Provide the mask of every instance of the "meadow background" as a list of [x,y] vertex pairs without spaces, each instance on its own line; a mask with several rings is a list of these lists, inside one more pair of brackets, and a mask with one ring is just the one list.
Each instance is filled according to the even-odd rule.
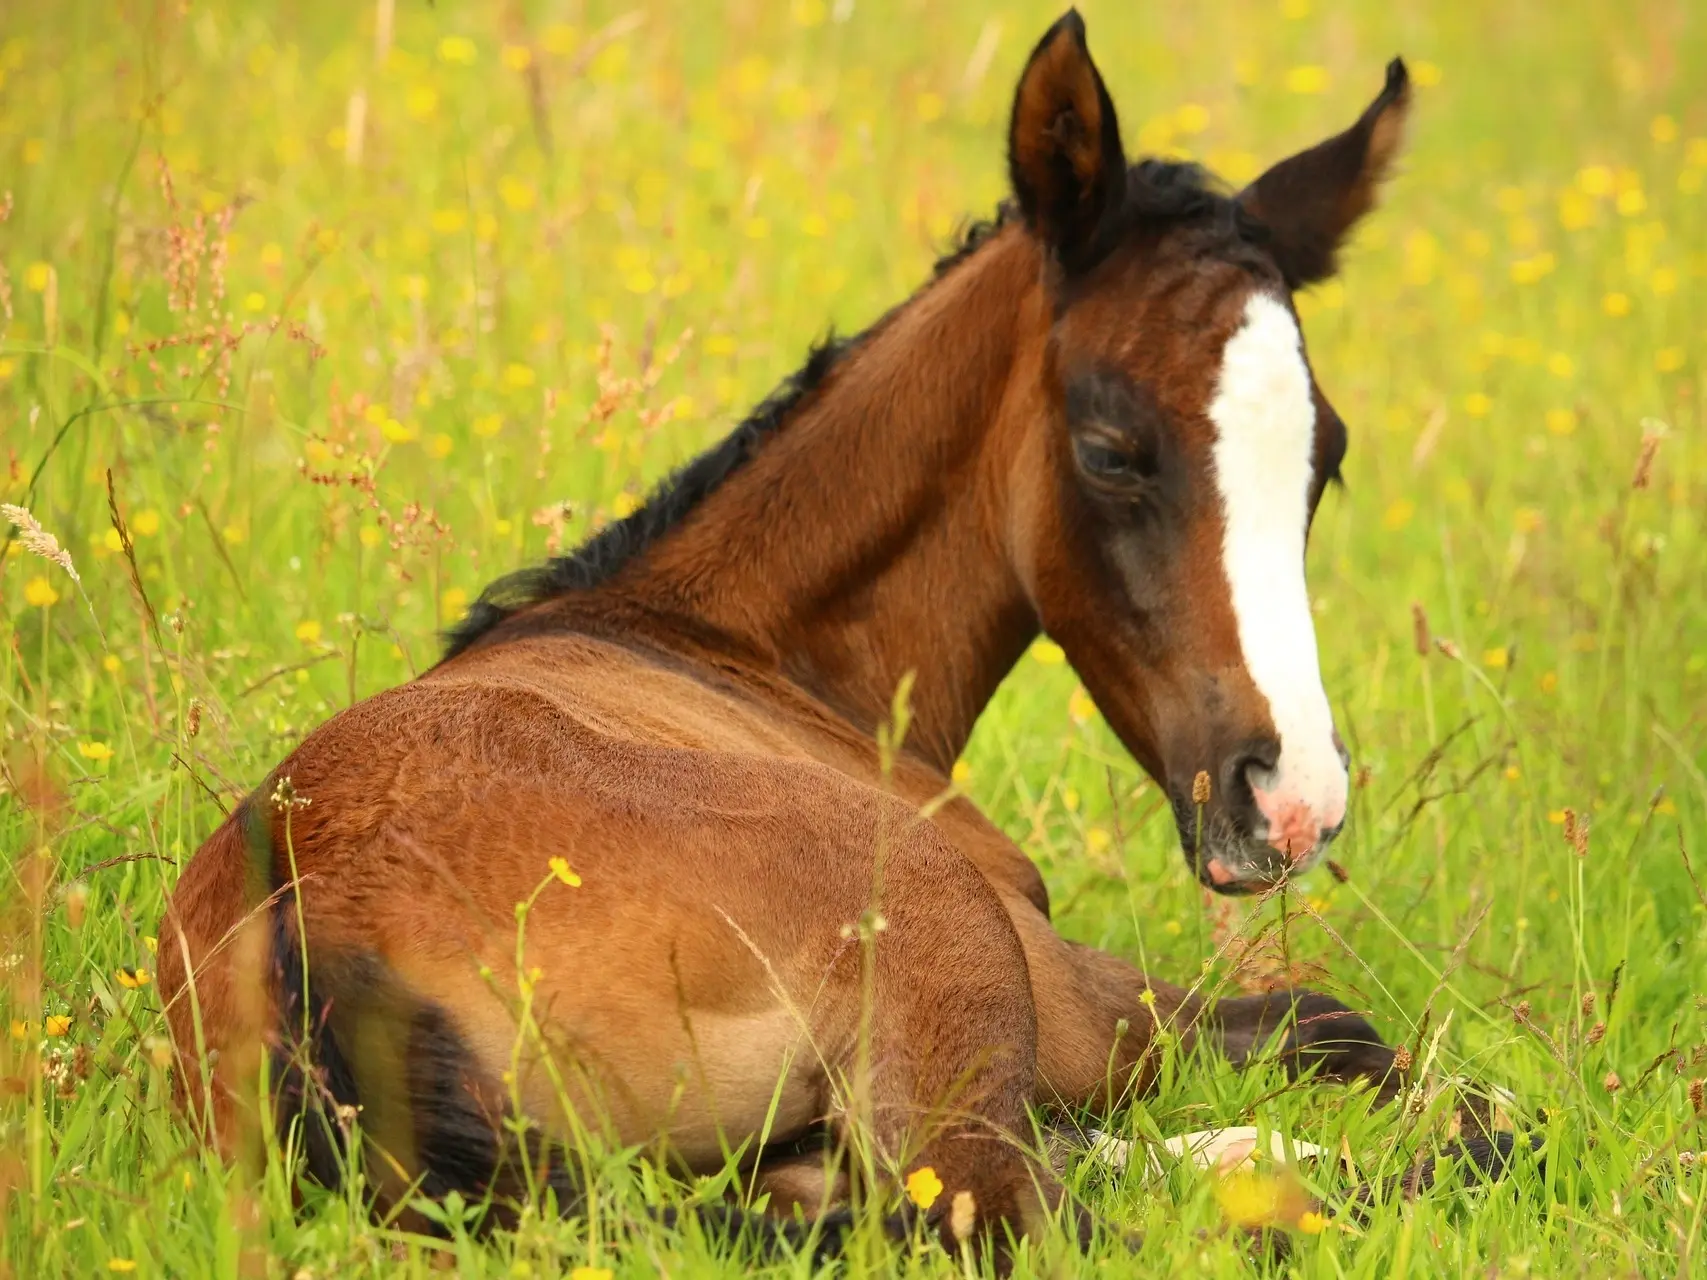
[[[529,1218],[514,1236],[436,1245],[369,1222],[354,1201],[310,1189],[293,1212],[290,1170],[226,1171],[170,1113],[151,936],[181,861],[298,738],[339,707],[431,665],[437,634],[488,581],[628,512],[650,482],[725,431],[830,326],[854,331],[919,284],[963,217],[988,215],[1003,192],[1005,120],[1014,78],[1054,3],[893,0],[273,4],[60,0],[0,14],[0,493],[56,535],[79,575],[11,540],[0,563],[0,1276],[196,1276],[742,1274],[749,1267],[696,1237],[633,1224],[643,1204],[717,1195],[611,1154],[586,1218]],[[1463,1071],[1512,1090],[1511,1122],[1546,1139],[1548,1159],[1485,1195],[1450,1188],[1296,1240],[1291,1263],[1254,1262],[1206,1175],[1116,1178],[1081,1162],[1073,1183],[1105,1221],[1146,1233],[1142,1252],[1084,1260],[1047,1241],[1037,1266],[1054,1274],[1679,1275],[1703,1266],[1707,1055],[1707,381],[1707,13],[1683,0],[1607,3],[1224,0],[1196,5],[1083,4],[1132,152],[1197,157],[1232,181],[1351,122],[1401,51],[1419,88],[1404,168],[1334,281],[1299,299],[1318,376],[1352,429],[1346,486],[1325,498],[1310,557],[1326,681],[1355,761],[1354,815],[1334,859],[1291,894],[1282,947],[1276,905],[1211,903],[1189,882],[1166,810],[1046,641],[1020,665],[984,719],[956,777],[1040,861],[1064,932],[1145,960],[1163,976],[1255,984],[1289,968],[1344,995],[1439,1074]],[[1365,1175],[1397,1169],[1439,1132],[1444,1103],[1389,1110],[1197,1062],[1112,1126],[1138,1137],[1257,1122],[1339,1149]],[[929,1247],[865,1262],[946,1275],[960,1265]]]

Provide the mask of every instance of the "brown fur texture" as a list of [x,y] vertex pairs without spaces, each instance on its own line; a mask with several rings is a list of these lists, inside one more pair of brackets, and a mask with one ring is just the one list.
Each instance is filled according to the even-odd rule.
[[[786,421],[673,525],[599,581],[499,612],[436,670],[346,710],[310,735],[186,867],[161,931],[160,968],[185,1106],[228,1153],[253,1129],[259,1047],[312,1058],[273,1077],[300,1105],[335,1104],[309,1162],[361,1106],[370,1175],[383,1198],[424,1190],[505,1188],[503,1117],[515,1097],[545,1143],[650,1142],[688,1169],[720,1168],[730,1146],[870,1123],[869,1138],[897,1172],[931,1165],[946,1188],[929,1217],[946,1234],[958,1192],[971,1192],[977,1237],[1033,1230],[1061,1205],[1060,1183],[1028,1151],[1028,1106],[1109,1109],[1149,1082],[1161,1026],[1248,1058],[1281,1031],[1290,1060],[1337,1078],[1387,1079],[1392,1057],[1366,1022],[1319,995],[1290,1032],[1287,995],[1202,1006],[1182,989],[1056,933],[1041,876],[1021,851],[947,781],[983,706],[1041,627],[1061,642],[1115,730],[1173,796],[1272,726],[1242,666],[1218,561],[1219,516],[1206,496],[1208,371],[1252,287],[1281,288],[1282,271],[1226,199],[1188,192],[1174,217],[1135,216],[1114,118],[1075,15],[1041,42],[1017,93],[1011,159],[1025,211],[863,337],[790,409]],[[1084,371],[1106,371],[1150,399],[1168,468],[1154,498],[1170,525],[1139,564],[1074,469],[1065,388]],[[776,1161],[766,1183],[784,1205],[837,1195],[841,1174],[811,1177],[799,1162]],[[886,778],[876,740],[898,685],[911,674],[913,728]],[[1368,201],[1344,190],[1315,203],[1340,212]],[[518,965],[516,904],[532,901]],[[552,877],[552,858],[572,866],[579,888]]]

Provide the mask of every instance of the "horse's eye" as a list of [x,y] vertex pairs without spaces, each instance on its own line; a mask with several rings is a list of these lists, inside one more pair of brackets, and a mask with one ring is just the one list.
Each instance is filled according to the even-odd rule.
[[1140,462],[1135,456],[1101,443],[1080,440],[1075,442],[1075,451],[1079,464],[1088,475],[1103,479],[1129,479],[1141,474]]

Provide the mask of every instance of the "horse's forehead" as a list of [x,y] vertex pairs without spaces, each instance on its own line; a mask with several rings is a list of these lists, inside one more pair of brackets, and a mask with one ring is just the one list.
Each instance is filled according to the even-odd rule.
[[1172,411],[1180,428],[1189,431],[1193,423],[1203,424],[1218,386],[1228,345],[1246,322],[1251,298],[1271,295],[1264,281],[1240,264],[1201,255],[1173,255],[1162,253],[1143,263],[1135,262],[1077,301],[1063,317],[1062,335],[1077,363],[1107,364],[1142,382],[1162,405]]

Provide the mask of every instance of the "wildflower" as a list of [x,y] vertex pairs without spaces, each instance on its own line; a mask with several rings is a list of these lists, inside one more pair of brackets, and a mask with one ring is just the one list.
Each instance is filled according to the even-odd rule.
[[1065,659],[1064,650],[1056,643],[1047,639],[1039,639],[1031,645],[1030,653],[1033,659],[1042,665],[1048,666],[1061,665]]
[[1174,114],[1174,127],[1180,134],[1188,136],[1203,132],[1210,124],[1210,114],[1207,108],[1198,103],[1188,102],[1177,108]]
[[920,94],[915,103],[915,109],[918,120],[922,123],[930,123],[942,117],[945,110],[945,102],[941,95],[928,91]]
[[1502,669],[1508,665],[1508,651],[1504,646],[1485,649],[1483,656],[1483,664],[1489,668]]
[[24,597],[27,604],[33,607],[45,608],[57,602],[61,598],[46,578],[38,575],[27,582],[24,589]]
[[1552,409],[1545,414],[1545,423],[1548,431],[1556,435],[1565,436],[1572,434],[1576,430],[1577,420],[1577,415],[1569,409]]
[[67,1015],[52,1015],[44,1018],[44,1031],[50,1037],[60,1038],[68,1035],[72,1022],[71,1017]]
[[134,990],[147,986],[152,980],[152,976],[148,969],[125,966],[116,970],[116,977],[120,985],[127,989]]
[[569,1280],[613,1280],[614,1273],[611,1268],[587,1266],[579,1266],[571,1270],[569,1274]]
[[1270,1226],[1278,1219],[1281,1198],[1278,1180],[1272,1176],[1252,1173],[1237,1173],[1215,1182],[1215,1195],[1224,1215],[1233,1223],[1242,1227]]
[[111,759],[114,753],[110,746],[100,741],[84,741],[79,743],[78,750],[81,756],[96,763],[102,763]]
[[443,591],[440,600],[440,616],[448,622],[461,617],[467,606],[468,594],[463,588],[453,587]]
[[501,52],[501,59],[506,68],[518,72],[527,70],[532,63],[533,59],[532,51],[526,46],[513,44],[504,46]]
[[565,858],[558,856],[549,859],[548,866],[552,875],[563,884],[573,888],[582,886],[582,879],[577,873],[573,871]]
[[305,619],[297,624],[294,630],[295,638],[306,644],[318,644],[322,635],[322,627],[319,621],[312,619]]
[[1686,360],[1686,353],[1682,347],[1673,346],[1660,349],[1655,355],[1654,361],[1656,370],[1663,373],[1675,372],[1683,367]]
[[1330,85],[1331,78],[1326,68],[1318,65],[1300,65],[1290,69],[1286,72],[1284,84],[1287,90],[1295,94],[1308,95],[1320,94],[1326,91]]
[[1478,418],[1486,416],[1491,409],[1492,402],[1489,396],[1481,392],[1474,392],[1464,397],[1463,408],[1469,416]]
[[1415,513],[1415,503],[1408,499],[1400,499],[1391,504],[1383,515],[1383,527],[1389,531],[1397,531],[1408,525]]
[[1318,1211],[1307,1211],[1298,1218],[1297,1228],[1301,1233],[1311,1235],[1321,1234],[1328,1225],[1328,1219]]
[[1097,709],[1094,701],[1082,686],[1077,686],[1070,696],[1068,706],[1069,714],[1076,724],[1085,724],[1091,721],[1096,714]]
[[22,1040],[29,1038],[34,1032],[34,1023],[29,1020],[13,1019],[10,1025],[10,1032],[13,1039]]
[[29,265],[25,270],[23,278],[26,288],[33,292],[42,292],[46,290],[54,274],[54,269],[48,264],[44,262],[37,262]]
[[965,786],[972,779],[972,770],[969,764],[964,760],[956,760],[951,772],[951,779],[955,786]]
[[1616,318],[1626,316],[1631,312],[1631,300],[1627,294],[1614,291],[1604,295],[1602,301],[1602,312],[1608,316]]
[[110,674],[117,674],[120,670],[122,666],[121,660],[115,654],[106,654],[102,661],[103,669]]
[[152,536],[158,533],[161,526],[161,518],[158,512],[152,509],[145,509],[136,513],[130,525],[132,531],[142,536]]
[[111,1257],[106,1264],[108,1271],[118,1273],[128,1273],[137,1270],[137,1263],[133,1259],[121,1257]]
[[437,50],[439,59],[447,64],[470,65],[477,61],[478,51],[474,42],[466,37],[458,36],[445,36],[440,39]]
[[536,373],[529,365],[513,362],[506,365],[502,374],[504,385],[513,390],[527,389],[536,383]]
[[501,414],[492,413],[476,417],[471,424],[471,429],[476,436],[483,438],[489,438],[499,433],[503,426],[504,420]]
[[1419,87],[1432,87],[1440,83],[1443,75],[1442,70],[1439,65],[1427,60],[1420,60],[1410,65],[1411,80]]
[[928,1211],[942,1193],[944,1186],[933,1167],[926,1165],[915,1170],[906,1177],[904,1185],[908,1198],[921,1209]]

